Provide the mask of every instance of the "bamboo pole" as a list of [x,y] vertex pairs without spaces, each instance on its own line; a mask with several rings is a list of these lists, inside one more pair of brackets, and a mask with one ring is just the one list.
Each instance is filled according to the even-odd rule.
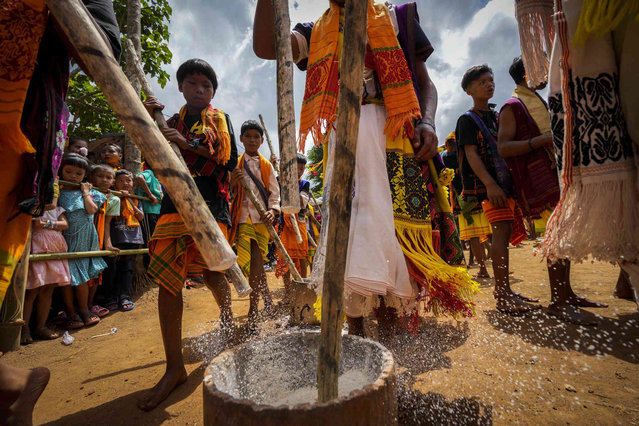
[[[227,276],[235,288],[238,295],[242,297],[249,294],[252,290],[246,278],[239,267],[236,262],[227,270]],[[146,96],[154,96],[153,91],[144,73],[140,59],[131,48],[131,64],[134,72]],[[157,109],[153,111],[153,117],[155,121],[160,129],[168,127],[161,110]],[[178,146],[172,142],[168,142],[182,164],[187,168]],[[133,46],[131,41],[127,39],[127,50]]]
[[343,317],[343,306],[344,278],[348,245],[355,161],[359,124],[366,39],[366,28],[368,0],[346,0],[345,9],[344,37],[340,67],[340,84],[338,102],[337,135],[333,167],[334,173],[331,184],[331,194],[329,202],[330,218],[327,231],[326,264],[323,279],[321,326],[317,374],[318,392],[318,401],[325,402],[338,397],[338,380],[341,343],[341,332]]
[[22,255],[15,269],[3,303],[0,309],[0,348],[0,352],[6,352],[20,349],[21,327],[25,323],[23,317],[23,311],[27,280],[29,268],[29,257],[31,242],[31,232],[29,231],[26,244]]
[[34,262],[55,260],[74,259],[96,257],[119,256],[144,254],[148,254],[148,248],[142,248],[140,249],[133,249],[116,251],[104,250],[77,252],[50,253],[32,254],[28,257],[30,262]]
[[434,164],[433,159],[429,159],[428,162],[429,173],[431,178],[431,181],[435,190],[435,195],[442,213],[452,213],[452,209],[445,192],[443,187],[439,184],[439,178]]
[[[274,155],[275,153],[273,145],[271,141],[270,136],[264,121],[263,117],[260,113],[259,115],[260,121],[266,137],[267,142],[271,155]],[[273,164],[274,168],[278,171],[278,166],[277,164]]]
[[[93,187],[95,190],[105,194],[110,193],[121,198],[128,198],[140,200],[145,201],[152,201],[148,197],[140,196],[134,194],[130,194],[124,195],[121,191],[111,190],[107,191],[97,187]],[[67,187],[80,189],[80,184],[62,180],[59,180],[59,184]]]
[[[303,282],[303,280],[296,268],[294,263],[285,248],[272,224],[266,224],[267,229],[271,238],[274,242],[282,257],[288,267],[292,277],[296,281]],[[247,195],[258,211],[261,217],[266,213],[266,209],[255,193],[250,187],[246,177],[242,177],[239,181]]]
[[275,37],[277,64],[277,95],[278,117],[278,132],[280,148],[280,174],[281,196],[281,211],[286,214],[293,214],[299,212],[300,208],[298,180],[296,166],[296,144],[293,87],[293,67],[290,22],[288,0],[272,0],[275,19]]
[[317,248],[317,244],[311,234],[310,231],[307,230],[307,236],[309,245],[314,248]]
[[319,231],[321,229],[321,225],[317,219],[309,212],[308,214],[307,212],[307,216],[314,225],[315,223],[315,227],[316,225]]
[[119,66],[84,6],[80,0],[45,0],[48,8],[73,50],[78,53],[82,63],[86,66],[85,70],[96,82],[126,130],[139,147],[145,158],[151,165],[155,173],[168,192],[183,220],[187,229],[192,236],[209,269],[214,270],[226,270],[236,262],[237,257],[229,245],[199,192],[189,172],[179,160],[166,142],[159,129],[155,126],[134,90]]
[[301,244],[303,241],[299,227],[297,220],[297,218],[295,214],[290,214],[289,216],[291,220],[292,227],[298,244]]

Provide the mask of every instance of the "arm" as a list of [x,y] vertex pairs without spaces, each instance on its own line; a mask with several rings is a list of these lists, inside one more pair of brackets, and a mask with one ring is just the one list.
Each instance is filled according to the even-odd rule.
[[505,158],[527,154],[546,145],[552,144],[552,133],[537,136],[528,140],[514,140],[516,135],[517,125],[515,117],[511,107],[507,105],[502,110],[500,115],[498,139],[498,152],[500,156]]
[[65,215],[61,214],[57,219],[56,228],[58,231],[62,231],[68,229],[69,226],[68,221]]
[[[416,66],[416,80],[419,90],[420,95],[419,99],[420,108],[423,120],[434,123],[438,100],[437,90],[428,73],[425,62],[417,61]],[[434,157],[437,153],[437,136],[434,127],[423,122],[419,122],[415,129],[413,140],[413,146],[418,160],[425,161]]]
[[[253,38],[253,49],[255,54],[260,58],[270,60],[276,59],[275,36],[275,18],[272,4],[272,0],[258,0],[254,19]],[[299,48],[295,37],[291,37],[291,42],[293,58],[297,57],[299,52]]]
[[270,165],[271,169],[271,175],[268,184],[268,190],[270,194],[268,201],[267,212],[262,218],[264,221],[272,224],[275,220],[280,211],[280,190],[279,185],[275,177],[275,173],[274,169],[272,165]]
[[189,145],[187,141],[181,133],[178,130],[173,128],[168,127],[166,128],[160,129],[166,139],[177,144],[182,150],[190,151],[201,157],[211,160],[215,161],[215,159],[211,153],[208,147],[200,145],[195,149]]
[[142,221],[144,218],[144,214],[143,210],[140,206],[140,200],[135,200],[138,202],[132,202],[135,217],[138,221]]
[[152,206],[160,203],[160,200],[157,199],[150,190],[144,177],[140,174],[136,176],[136,181],[138,185],[147,195],[150,198]]
[[477,150],[477,145],[465,145],[463,147],[465,155],[473,171],[486,187],[489,201],[497,208],[502,208],[507,206],[507,198],[504,192],[487,170]]
[[85,209],[89,215],[93,215],[98,212],[99,209],[97,205],[93,200],[90,194],[90,191],[92,187],[91,183],[83,182],[80,187],[82,194]]

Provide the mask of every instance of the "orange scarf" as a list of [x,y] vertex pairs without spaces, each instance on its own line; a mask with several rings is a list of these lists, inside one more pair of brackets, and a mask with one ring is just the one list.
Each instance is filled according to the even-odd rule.
[[[411,74],[403,51],[397,39],[388,8],[383,4],[374,4],[373,0],[369,0],[367,17],[368,21],[367,30],[368,42],[373,55],[387,113],[387,119],[384,132],[391,140],[401,135],[413,139],[413,119],[422,117],[413,85]],[[322,139],[322,135],[335,124],[339,87],[339,63],[340,7],[331,1],[329,8],[314,25],[310,41],[307,76],[300,123],[299,145],[302,150],[309,132],[317,145]]]
[[[231,146],[230,135],[226,120],[225,114],[222,110],[216,109],[209,105],[201,111],[202,134],[205,136],[210,154],[214,157],[214,161],[218,164],[223,165],[227,163],[231,154]],[[183,122],[186,115],[187,108],[185,104],[181,109],[179,115],[181,121]]]
[[133,205],[130,199],[123,197],[121,199],[121,210],[120,214],[126,221],[126,227],[138,227],[140,226],[139,222],[135,216]]
[[[235,196],[231,205],[231,218],[232,224],[229,241],[232,245],[234,243],[237,236],[237,231],[239,227],[239,219],[242,207],[242,202],[244,198],[244,189],[239,182],[233,190]],[[271,164],[265,157],[258,153],[259,154],[260,168],[260,173],[262,181],[268,193],[269,184],[271,177]],[[239,159],[237,168],[244,171],[244,160],[245,154],[242,154]],[[264,207],[268,210],[268,205]]]

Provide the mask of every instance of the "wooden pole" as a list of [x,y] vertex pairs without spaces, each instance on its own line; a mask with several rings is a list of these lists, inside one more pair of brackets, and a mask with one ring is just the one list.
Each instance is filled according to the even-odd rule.
[[301,244],[303,241],[299,227],[297,220],[297,218],[295,214],[290,214],[289,216],[291,221],[292,227],[298,244]]
[[311,234],[310,231],[307,230],[307,236],[309,245],[314,248],[317,248],[317,244]]
[[[141,7],[140,0],[126,0],[126,7],[127,15],[126,30],[127,42],[126,49],[126,56],[127,64],[135,57],[141,56]],[[132,172],[136,176],[141,170],[141,153],[129,135],[125,133],[125,139],[123,148],[124,154],[124,165],[126,169]],[[136,77],[134,72],[127,65],[126,75],[139,98],[140,92],[140,84]]]
[[15,269],[0,311],[0,352],[6,352],[20,349],[21,326],[24,324],[23,315],[23,311],[29,265],[29,257],[31,242],[31,233],[29,232],[26,245],[22,255]]
[[344,280],[349,234],[353,183],[361,101],[366,37],[366,28],[368,0],[346,0],[345,9],[344,37],[340,67],[340,84],[338,102],[337,135],[333,167],[334,175],[332,179],[329,204],[330,218],[327,231],[326,264],[323,280],[321,327],[317,373],[318,391],[318,401],[324,402],[337,398],[338,391],[339,358],[341,346],[341,333],[343,318],[343,304]]
[[[252,290],[246,278],[236,262],[227,271],[227,276],[235,288],[238,295],[242,297],[249,294]],[[147,97],[155,95],[144,73],[140,59],[135,53],[134,49],[131,49],[132,53],[131,58],[130,65],[140,84]],[[155,121],[160,129],[168,127],[161,110],[156,108],[153,113],[153,117]],[[177,144],[169,141],[169,145],[183,165],[185,169],[186,165]],[[127,49],[132,47],[132,42],[126,39]]]
[[[121,198],[128,198],[146,201],[152,201],[148,197],[140,196],[134,194],[130,194],[124,195],[121,191],[111,190],[107,191],[97,187],[92,187],[97,191],[105,194],[110,193]],[[62,180],[59,180],[59,184],[66,187],[75,188],[80,188],[80,184]]]
[[278,132],[280,148],[280,175],[281,197],[281,211],[286,214],[293,214],[299,212],[300,208],[298,180],[296,166],[296,144],[293,89],[293,66],[291,42],[291,30],[288,4],[288,0],[272,0],[275,19],[275,37],[277,64],[277,94],[278,116]]
[[[272,142],[271,141],[270,136],[264,121],[263,117],[260,113],[259,115],[260,121],[266,137],[267,142],[271,155],[275,154]],[[277,170],[278,170],[278,165],[273,163],[273,167]]]
[[46,5],[67,39],[86,67],[85,71],[94,79],[128,133],[136,143],[169,194],[210,270],[226,270],[236,262],[237,257],[229,245],[199,192],[189,172],[179,160],[166,142],[164,137],[154,124],[99,32],[83,4],[80,0],[46,0]]
[[[280,254],[287,265],[294,281],[302,282],[303,280],[296,268],[294,263],[285,248],[274,227],[270,224],[266,224],[267,229],[271,238]],[[255,193],[250,187],[247,178],[243,177],[239,181],[247,195],[258,211],[261,217],[266,213],[266,209]]]
[[30,262],[34,262],[54,260],[75,259],[83,258],[117,256],[148,254],[148,248],[144,248],[140,249],[133,249],[116,251],[104,250],[77,252],[48,253],[32,254],[28,257]]
[[314,225],[317,226],[318,230],[322,229],[321,228],[321,225],[317,219],[309,212],[307,215],[307,216]]

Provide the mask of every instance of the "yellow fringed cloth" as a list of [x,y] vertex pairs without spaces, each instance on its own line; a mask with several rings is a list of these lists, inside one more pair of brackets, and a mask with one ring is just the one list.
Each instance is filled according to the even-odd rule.
[[606,34],[613,31],[628,17],[636,22],[639,22],[639,0],[584,0],[582,6],[578,24],[574,39],[575,46],[583,47],[589,37],[600,38]]
[[[340,7],[331,1],[329,8],[314,25],[310,42],[307,75],[300,122],[299,146],[302,151],[307,137],[310,133],[316,145],[324,140],[323,135],[335,124],[339,86],[339,60],[338,49],[340,29]],[[413,138],[413,119],[421,117],[419,105],[413,86],[411,75],[403,52],[396,37],[387,6],[369,1],[367,16],[367,29],[368,43],[372,52],[382,91],[387,117],[384,133],[392,138],[402,135]]]
[[0,306],[4,299],[16,266],[25,249],[32,217],[25,214],[19,214],[17,197],[15,191],[16,187],[22,183],[25,171],[24,154],[35,152],[33,146],[20,129],[20,123],[27,91],[34,69],[40,42],[45,30],[47,19],[47,13],[43,0],[0,2],[0,50],[2,54],[0,58],[0,157],[2,164],[0,168],[0,241]]

